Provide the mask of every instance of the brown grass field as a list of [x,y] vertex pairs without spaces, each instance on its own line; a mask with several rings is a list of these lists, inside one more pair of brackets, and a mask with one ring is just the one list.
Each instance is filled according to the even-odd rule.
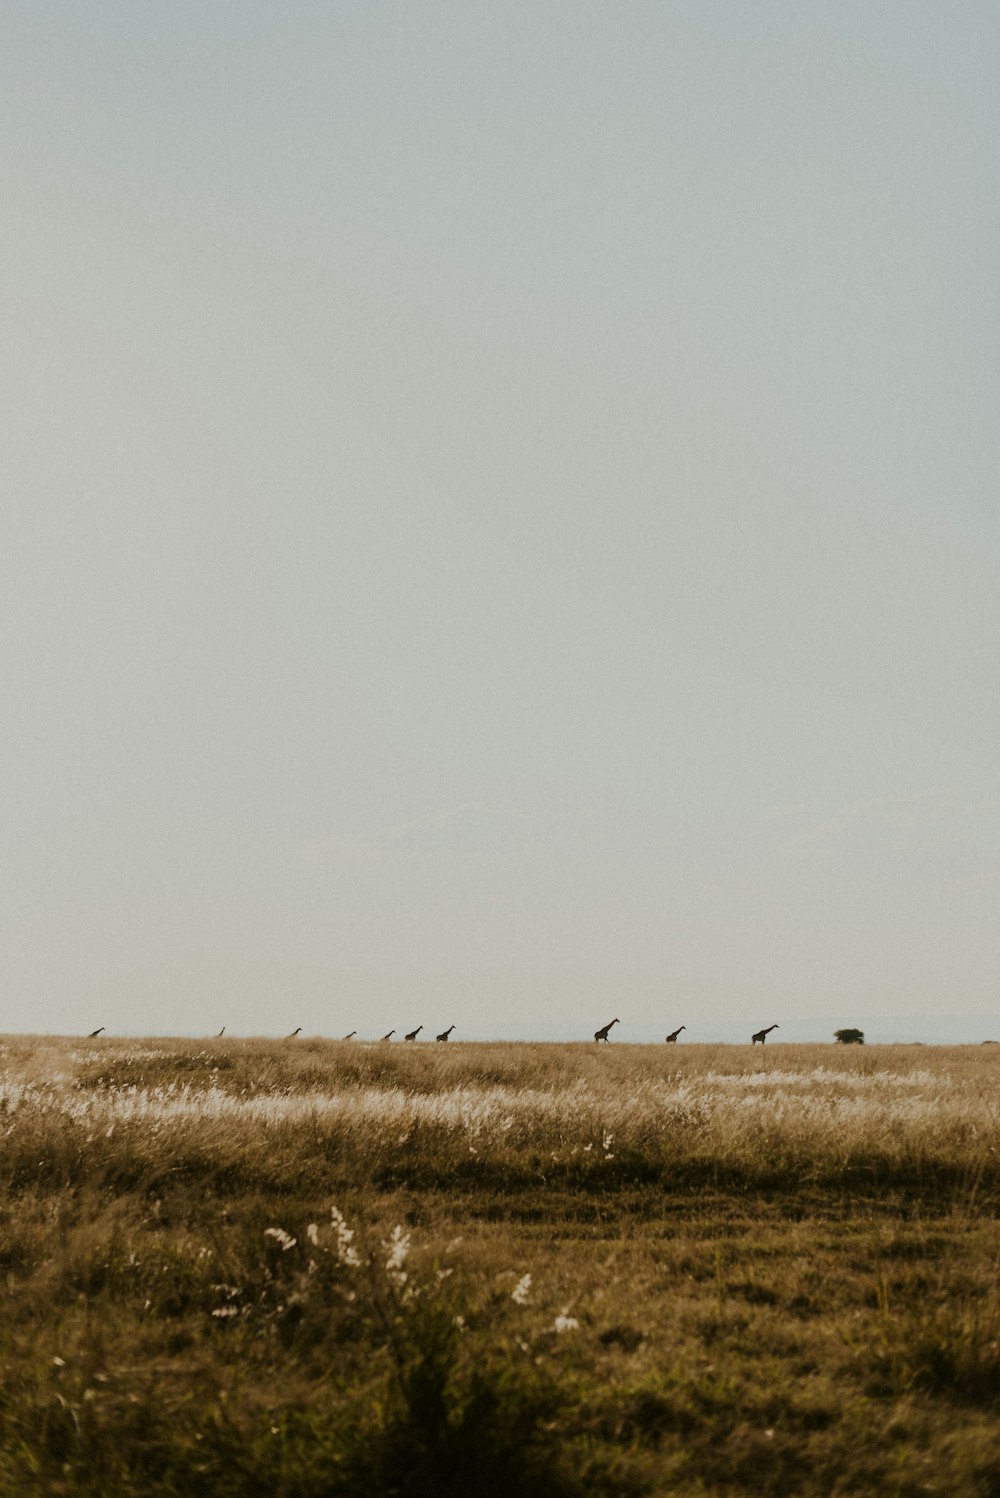
[[8,1037],[0,1049],[3,1287],[0,1494],[154,1498],[206,1495],[637,1495],[1000,1495],[999,1047],[441,1045]]

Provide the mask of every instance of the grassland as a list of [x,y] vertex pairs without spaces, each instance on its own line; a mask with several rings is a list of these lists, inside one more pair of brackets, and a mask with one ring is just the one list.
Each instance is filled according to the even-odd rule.
[[819,1047],[374,1046],[320,1042],[9,1039],[0,1048],[2,1331],[0,1495],[144,1495],[556,1495],[1000,1495],[999,1048]]

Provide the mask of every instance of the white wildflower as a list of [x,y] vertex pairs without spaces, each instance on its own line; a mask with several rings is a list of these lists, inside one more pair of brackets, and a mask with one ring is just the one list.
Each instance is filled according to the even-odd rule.
[[525,1273],[518,1282],[511,1294],[511,1298],[519,1305],[524,1305],[529,1299],[532,1277],[530,1273]]
[[386,1261],[386,1271],[390,1278],[399,1286],[404,1285],[408,1277],[403,1267],[408,1257],[410,1249],[410,1235],[404,1231],[401,1225],[397,1225],[394,1229],[390,1241],[384,1245],[389,1251],[388,1257]]
[[577,1318],[567,1314],[568,1307],[563,1309],[563,1312],[556,1316],[553,1324],[553,1328],[557,1333],[561,1334],[577,1330],[580,1324]]
[[309,1242],[313,1246],[318,1246],[319,1242],[319,1232],[317,1223],[309,1223],[306,1229],[306,1236]]
[[453,1319],[453,1324],[459,1332],[463,1332],[467,1331],[467,1325],[464,1316],[458,1314]]
[[331,1223],[336,1234],[337,1242],[337,1256],[340,1263],[348,1267],[358,1267],[361,1262],[359,1254],[353,1246],[354,1231],[348,1228],[345,1218],[335,1205],[331,1207]]
[[264,1236],[272,1238],[279,1244],[284,1253],[296,1246],[297,1239],[279,1227],[270,1227],[264,1231]]
[[228,1318],[237,1316],[240,1313],[237,1307],[231,1305],[215,1308],[210,1314],[216,1318]]

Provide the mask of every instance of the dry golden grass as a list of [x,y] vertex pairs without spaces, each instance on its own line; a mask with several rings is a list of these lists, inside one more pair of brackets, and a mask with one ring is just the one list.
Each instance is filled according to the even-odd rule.
[[9,1037],[0,1053],[5,1370],[0,1396],[0,1493],[49,1495],[450,1493],[894,1494],[999,1494],[1000,1311],[996,1212],[1000,1191],[994,1048],[465,1045],[387,1046],[322,1042],[65,1040]]

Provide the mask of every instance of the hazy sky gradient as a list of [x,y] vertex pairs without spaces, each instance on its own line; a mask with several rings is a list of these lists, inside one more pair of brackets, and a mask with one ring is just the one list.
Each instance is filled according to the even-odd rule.
[[990,4],[669,3],[161,3],[57,1],[9,8],[0,58],[3,696],[2,1029],[278,1033],[458,1027],[456,1035],[585,1035],[616,1013],[626,1040],[687,1023],[692,1040],[778,1021],[791,1039],[854,1023],[902,1037],[997,1036],[1000,867],[999,110],[1000,16]]

